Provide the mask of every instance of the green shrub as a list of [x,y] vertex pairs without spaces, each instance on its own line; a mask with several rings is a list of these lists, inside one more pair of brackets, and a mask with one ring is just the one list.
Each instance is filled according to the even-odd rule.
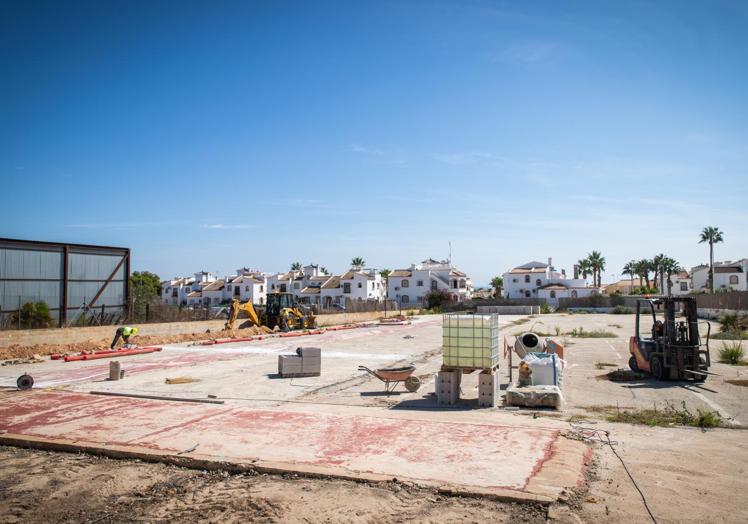
[[697,410],[697,414],[692,414],[686,407],[685,402],[682,402],[682,409],[678,409],[671,405],[667,405],[665,409],[658,410],[657,408],[640,410],[626,410],[622,411],[618,410],[605,418],[610,422],[621,422],[625,423],[664,427],[676,425],[692,426],[703,428],[710,428],[722,426],[722,420],[718,413],[699,409]]
[[540,313],[543,314],[549,314],[553,312],[553,310],[551,306],[546,303],[543,303],[540,307]]
[[42,301],[36,302],[28,302],[22,305],[20,311],[13,314],[11,318],[14,325],[19,325],[19,315],[21,328],[37,328],[50,327],[53,320],[48,305]]
[[624,306],[622,305],[617,305],[609,312],[612,314],[633,314],[634,312],[633,308]]
[[725,314],[719,319],[720,329],[723,332],[739,331],[738,326],[738,314]]
[[723,343],[721,348],[718,353],[720,362],[736,365],[742,361],[745,355],[741,342],[733,342],[731,343]]

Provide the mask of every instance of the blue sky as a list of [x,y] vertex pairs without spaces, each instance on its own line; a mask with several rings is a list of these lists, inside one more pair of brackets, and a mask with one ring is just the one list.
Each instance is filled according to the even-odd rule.
[[453,261],[481,285],[514,265],[553,256],[556,267],[566,268],[595,248],[609,260],[604,281],[615,278],[626,260],[666,253],[688,267],[707,260],[707,249],[696,242],[702,226],[716,225],[726,234],[718,259],[748,257],[748,15],[746,2],[386,2],[4,2],[0,8],[0,172],[2,176],[0,236],[127,246],[133,249],[133,269],[154,271],[165,278],[202,269],[225,273],[244,265],[271,271],[284,270],[294,261],[317,262],[334,271],[344,270],[352,257],[361,255],[371,267],[402,267],[429,257],[447,257],[451,240]]

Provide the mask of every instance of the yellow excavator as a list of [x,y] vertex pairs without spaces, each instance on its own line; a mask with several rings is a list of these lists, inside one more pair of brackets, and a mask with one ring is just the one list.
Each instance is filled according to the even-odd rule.
[[225,325],[225,330],[234,330],[239,312],[244,311],[253,325],[258,326],[264,325],[271,329],[279,328],[284,331],[289,331],[301,329],[308,329],[316,327],[316,319],[311,310],[298,305],[291,293],[272,293],[267,295],[267,303],[264,309],[258,313],[251,302],[242,303],[235,298],[232,302],[228,319]]

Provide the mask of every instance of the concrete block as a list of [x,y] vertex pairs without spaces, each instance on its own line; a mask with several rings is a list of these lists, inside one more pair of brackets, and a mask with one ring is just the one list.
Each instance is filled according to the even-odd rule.
[[460,386],[462,373],[459,371],[442,371],[438,373],[435,384],[437,403],[441,405],[451,405],[456,403],[460,397]]
[[478,403],[479,407],[496,407],[499,396],[499,382],[498,372],[490,373],[483,372],[479,374],[478,397]]
[[321,357],[312,358],[314,357],[303,357],[301,365],[302,373],[307,374],[311,374],[319,376],[321,373]]
[[552,407],[558,409],[562,409],[563,405],[563,397],[559,387],[550,385],[546,385],[519,387],[512,383],[506,390],[506,406],[513,406],[536,407]]
[[279,355],[278,360],[278,373],[282,376],[292,374],[302,373],[302,358],[295,355]]
[[299,347],[296,351],[297,355],[306,358],[321,358],[321,349],[317,347]]

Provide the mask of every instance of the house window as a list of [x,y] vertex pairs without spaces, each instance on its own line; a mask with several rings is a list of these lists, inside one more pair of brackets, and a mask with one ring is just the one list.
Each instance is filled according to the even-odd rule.
[[453,279],[451,282],[452,285],[450,286],[454,289],[456,289],[458,287],[458,283],[456,279]]
[[260,297],[259,302],[260,305],[263,305],[264,301],[264,298],[262,297]]
[[465,289],[466,287],[466,281],[465,279],[461,279],[459,283],[459,287],[462,289]]
[[417,282],[417,286],[419,287],[423,287],[423,282],[422,280],[418,280]]
[[240,296],[241,288],[240,286],[235,286],[234,289],[234,295],[236,296]]
[[282,293],[286,293],[287,291],[287,285],[285,284],[281,284],[280,287],[280,292]]
[[346,293],[350,293],[351,291],[351,284],[349,283],[344,283],[343,288],[343,292]]
[[178,298],[178,290],[177,288],[173,288],[172,293],[172,297],[174,298]]
[[359,282],[357,287],[360,289],[362,288],[362,284],[363,283]]
[[260,293],[264,292],[263,291],[263,285],[260,285],[259,290]]
[[406,304],[410,303],[409,302],[409,296],[407,295],[403,295],[401,298],[401,303]]
[[541,286],[542,282],[541,283],[541,279],[536,279],[536,286]]
[[403,279],[401,283],[401,287],[405,288],[409,287],[409,281],[407,279]]
[[556,294],[555,290],[551,290],[550,293],[550,298],[556,298]]
[[571,298],[577,298],[578,296],[577,290],[576,292],[574,289],[571,293]]
[[531,293],[530,292],[528,289],[526,292],[525,290],[525,297],[529,298]]
[[525,275],[524,279],[525,283],[530,283],[530,275]]
[[729,277],[729,281],[730,285],[737,285],[738,283],[738,276],[736,275],[732,275]]
[[275,288],[275,284],[271,284],[271,289],[274,290]]
[[245,291],[249,291],[249,286],[245,286]]
[[519,281],[515,278],[513,278],[512,281],[513,283],[517,283]]
[[300,288],[300,284],[297,282],[295,282],[293,287],[295,288],[293,289],[298,289]]
[[683,291],[688,291],[688,283],[686,282],[680,282],[680,290]]
[[436,280],[432,280],[431,283],[431,290],[437,290],[438,286],[438,284]]
[[419,304],[423,303],[424,299],[424,297],[423,296],[419,296],[417,297],[417,301]]

